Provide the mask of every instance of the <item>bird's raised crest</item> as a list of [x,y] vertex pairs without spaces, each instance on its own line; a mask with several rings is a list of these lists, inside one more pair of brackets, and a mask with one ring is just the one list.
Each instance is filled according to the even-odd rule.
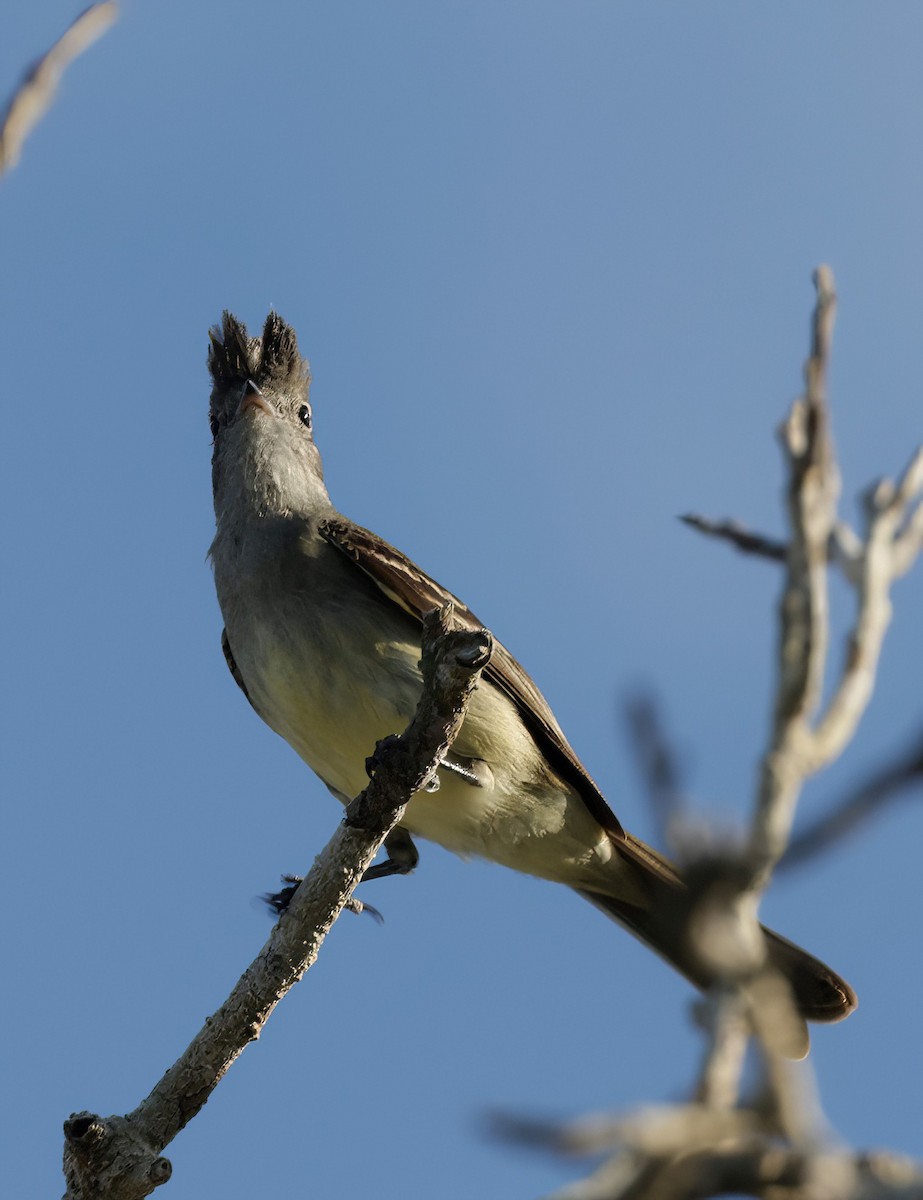
[[250,381],[259,389],[268,388],[288,392],[306,398],[310,381],[309,365],[299,352],[295,331],[277,312],[269,311],[260,338],[250,337],[245,324],[227,310],[223,314],[220,326],[214,326],[209,332],[208,367],[213,380],[211,403],[211,421],[214,434],[234,414],[239,398],[239,392]]
[[299,353],[295,331],[281,316],[272,310],[267,317],[260,338],[250,338],[245,325],[230,312],[224,311],[221,326],[214,326],[209,333],[210,341],[208,367],[214,381],[225,385],[244,384],[251,378],[260,386],[271,382],[278,386],[294,385],[302,388],[310,376],[308,363]]

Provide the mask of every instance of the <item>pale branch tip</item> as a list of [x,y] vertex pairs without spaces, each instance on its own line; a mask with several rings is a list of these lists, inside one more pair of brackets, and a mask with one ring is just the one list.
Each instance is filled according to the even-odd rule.
[[771,739],[763,759],[759,792],[751,837],[757,887],[766,887],[773,866],[784,851],[805,772],[803,764],[804,746],[810,735],[810,725],[821,698],[829,637],[827,561],[830,539],[836,524],[838,474],[830,435],[826,396],[826,377],[835,313],[834,282],[829,268],[818,268],[814,278],[817,296],[813,317],[810,355],[805,366],[805,395],[793,405],[782,438],[788,476],[786,489],[789,532],[784,581],[780,601],[776,691]]
[[118,0],[104,0],[91,6],[81,13],[45,54],[33,64],[12,96],[0,121],[0,176],[18,162],[25,141],[51,104],[61,77],[68,65],[98,39],[114,22],[118,14]]
[[[893,581],[907,571],[919,553],[923,539],[923,518],[918,518],[923,477],[923,454],[916,452],[896,484],[885,478],[867,490],[864,501],[865,527],[859,535],[836,516],[839,477],[829,432],[825,383],[836,301],[832,275],[826,268],[817,272],[818,298],[813,320],[811,356],[805,370],[807,390],[803,401],[794,406],[805,435],[803,445],[796,437],[787,439],[789,538],[786,557],[786,576],[780,608],[779,675],[772,742],[764,757],[761,790],[754,833],[754,852],[764,884],[772,864],[782,857],[789,839],[796,801],[805,779],[835,759],[850,740],[869,701],[883,641],[891,613],[889,594]],[[829,630],[826,564],[833,560],[857,592],[857,612],[841,673],[822,712],[817,712],[828,654]]]
[[849,636],[843,669],[823,715],[815,727],[807,759],[808,771],[816,771],[835,759],[850,741],[870,700],[884,639],[891,617],[890,593],[893,583],[907,571],[920,554],[921,537],[903,537],[916,521],[923,489],[923,471],[918,453],[896,484],[886,478],[871,490],[867,513],[867,526],[852,566],[858,598],[857,613]]
[[812,281],[816,295],[816,303],[812,324],[813,335],[812,342],[812,357],[823,358],[828,356],[833,327],[834,312],[837,299],[834,275],[831,267],[827,264],[820,264],[812,274]]

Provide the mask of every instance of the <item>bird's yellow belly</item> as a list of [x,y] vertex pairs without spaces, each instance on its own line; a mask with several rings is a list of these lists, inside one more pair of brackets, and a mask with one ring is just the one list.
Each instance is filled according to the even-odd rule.
[[[460,855],[484,857],[523,872],[579,886],[591,886],[611,854],[611,844],[578,795],[562,781],[536,769],[541,762],[532,739],[507,698],[483,681],[471,698],[468,715],[453,749],[461,759],[482,763],[481,787],[446,769],[440,769],[438,790],[416,793],[400,823],[413,834],[435,842]],[[253,699],[267,723],[286,740],[344,803],[359,793],[369,782],[365,764],[380,739],[405,730],[419,697],[418,650],[389,643],[368,648],[361,667],[331,674],[328,658],[316,666],[268,646],[254,677]]]

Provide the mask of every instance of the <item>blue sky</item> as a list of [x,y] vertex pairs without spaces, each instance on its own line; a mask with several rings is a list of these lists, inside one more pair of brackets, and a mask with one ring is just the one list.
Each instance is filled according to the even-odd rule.
[[[922,9],[915,4],[545,3],[262,3],[126,3],[120,23],[69,71],[56,104],[1,187],[0,305],[7,416],[2,446],[4,903],[3,1194],[56,1194],[62,1121],[74,1108],[116,1113],[134,1107],[225,995],[270,928],[253,899],[286,871],[305,870],[338,821],[339,809],[291,751],[253,716],[226,672],[206,551],[212,534],[205,357],[207,328],[226,306],[255,326],[273,305],[296,327],[313,369],[316,431],[335,503],[403,548],[473,607],[528,667],[626,826],[655,836],[618,715],[620,698],[642,684],[662,697],[696,804],[727,826],[746,817],[769,719],[777,571],[697,539],[674,519],[689,508],[781,531],[776,425],[799,386],[816,263],[832,263],[842,298],[831,387],[847,514],[860,487],[901,467],[923,436],[919,345],[923,310]],[[577,1170],[485,1140],[478,1123],[490,1107],[556,1117],[679,1097],[690,1086],[699,1053],[684,983],[567,891],[426,847],[417,874],[365,889],[387,923],[345,917],[312,970],[173,1146],[170,1196],[238,1199],[309,1189],[320,1195],[539,1196]],[[860,992],[861,1010],[846,1024],[815,1032],[813,1059],[832,1126],[850,1142],[919,1150],[920,805],[904,803],[829,858],[777,884],[765,904],[766,919],[840,968]],[[922,572],[900,583],[877,695],[854,747],[805,794],[804,809],[819,810],[920,728]],[[0,78],[6,91],[77,12],[69,3],[12,1],[2,15]],[[837,585],[837,658],[851,597]]]

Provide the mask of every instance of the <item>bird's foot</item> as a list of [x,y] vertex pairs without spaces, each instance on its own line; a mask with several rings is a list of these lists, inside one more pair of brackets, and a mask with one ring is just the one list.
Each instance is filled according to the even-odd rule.
[[400,826],[396,826],[387,836],[384,841],[384,847],[387,853],[386,859],[380,863],[371,865],[363,874],[362,882],[397,875],[405,875],[411,873],[419,863],[419,852],[409,833]]
[[[286,886],[278,892],[264,894],[261,898],[266,905],[277,917],[281,917],[287,910],[303,878],[298,876],[286,874],[281,877]],[[381,925],[384,921],[383,914],[377,909],[354,896],[346,902],[344,907],[355,914],[367,913]]]
[[400,736],[391,734],[377,741],[373,753],[366,758],[365,763],[366,774],[371,779],[378,768],[382,765],[388,754],[400,741]]
[[[361,882],[411,873],[419,863],[419,852],[409,832],[400,826],[396,826],[387,836],[383,843],[387,856],[381,863],[373,864],[364,872]],[[282,876],[282,881],[286,886],[277,892],[264,894],[261,899],[276,916],[281,916],[288,908],[295,893],[304,878],[296,875],[287,874]],[[383,923],[383,917],[379,911],[361,900],[353,899],[347,904],[351,911],[358,912],[366,911],[378,921]]]
[[266,893],[262,895],[261,899],[277,916],[281,916],[288,908],[295,893],[303,880],[301,876],[285,874],[281,877],[286,886],[276,893]]

